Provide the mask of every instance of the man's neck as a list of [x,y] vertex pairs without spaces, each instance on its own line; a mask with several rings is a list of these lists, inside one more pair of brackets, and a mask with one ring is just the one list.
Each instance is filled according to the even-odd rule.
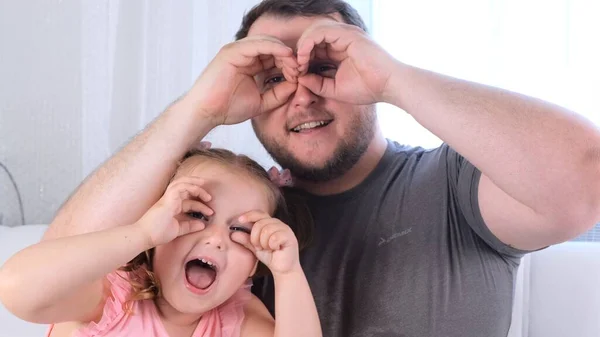
[[340,177],[329,181],[319,182],[295,181],[295,186],[312,194],[317,195],[331,195],[341,193],[351,189],[364,181],[367,177],[375,168],[380,161],[387,148],[387,142],[384,136],[378,131],[364,153],[358,161],[350,170]]

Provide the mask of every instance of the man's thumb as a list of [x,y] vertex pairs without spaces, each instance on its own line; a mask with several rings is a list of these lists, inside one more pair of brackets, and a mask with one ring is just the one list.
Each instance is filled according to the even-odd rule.
[[335,83],[334,79],[324,77],[314,74],[309,73],[299,77],[298,80],[299,85],[301,85],[305,87],[315,94],[322,97],[331,98],[335,96]]
[[277,85],[273,88],[267,91],[261,95],[261,102],[260,113],[265,112],[277,108],[286,103],[291,94],[295,92],[297,88],[297,84],[289,82],[284,82]]

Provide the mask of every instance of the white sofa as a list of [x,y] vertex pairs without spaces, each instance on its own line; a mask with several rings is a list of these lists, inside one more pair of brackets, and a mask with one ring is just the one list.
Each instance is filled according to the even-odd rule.
[[[600,337],[600,243],[578,243],[572,242],[555,246],[530,255],[525,258],[519,271],[516,289],[513,322],[509,337]],[[9,257],[21,249],[38,241],[47,227],[43,225],[29,225],[20,227],[9,228],[0,226],[0,266]],[[47,326],[26,323],[13,316],[0,304],[0,337],[43,337]]]
[[510,337],[600,337],[600,243],[570,242],[554,246],[527,256],[523,261],[519,271],[511,331]]
[[[0,226],[0,265],[3,265],[8,258],[20,250],[39,241],[47,227],[44,225],[29,225],[17,227],[8,227]],[[25,322],[15,317],[7,311],[0,302],[0,337],[44,337],[48,326]],[[43,286],[43,281],[42,279],[39,286]]]

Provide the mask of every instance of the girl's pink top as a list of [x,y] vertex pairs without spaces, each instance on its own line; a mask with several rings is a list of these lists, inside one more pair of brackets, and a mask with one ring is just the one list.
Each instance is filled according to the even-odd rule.
[[[126,277],[126,273],[117,272],[107,275],[112,296],[107,297],[101,320],[97,323],[92,322],[74,333],[72,337],[125,337],[129,336],[162,337],[170,337],[167,333],[158,314],[155,304],[152,300],[144,300],[132,302],[130,306],[132,310],[128,311],[123,305],[131,292],[131,285],[122,277]],[[239,337],[241,325],[244,319],[244,305],[251,297],[249,287],[245,286],[236,292],[230,299],[220,306],[202,315],[192,337]],[[53,326],[50,326],[46,337],[50,336]]]

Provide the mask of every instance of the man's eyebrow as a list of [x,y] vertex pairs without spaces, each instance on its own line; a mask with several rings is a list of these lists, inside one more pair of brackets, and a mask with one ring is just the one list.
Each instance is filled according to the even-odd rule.
[[277,66],[273,66],[273,67],[266,69],[265,69],[258,73],[258,75],[268,75],[276,73],[281,72],[281,69],[276,67]]

